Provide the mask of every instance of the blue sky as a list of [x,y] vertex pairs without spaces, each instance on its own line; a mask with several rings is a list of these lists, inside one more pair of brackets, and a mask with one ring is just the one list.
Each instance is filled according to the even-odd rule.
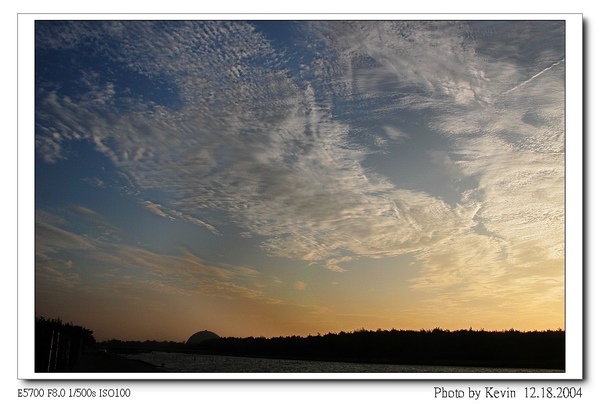
[[403,329],[442,328],[529,329],[564,328],[565,34],[563,21],[40,21],[36,22],[36,173],[36,313],[88,326],[100,338],[184,340],[199,329],[229,336],[311,334],[366,328]]

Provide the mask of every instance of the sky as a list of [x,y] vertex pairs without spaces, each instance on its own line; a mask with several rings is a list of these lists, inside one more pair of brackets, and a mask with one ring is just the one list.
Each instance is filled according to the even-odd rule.
[[222,336],[288,336],[368,329],[501,329],[538,330],[564,328],[565,198],[565,26],[563,21],[411,21],[389,20],[335,21],[36,21],[35,29],[35,315],[56,318],[92,329],[96,339],[184,341],[196,331],[210,330]]

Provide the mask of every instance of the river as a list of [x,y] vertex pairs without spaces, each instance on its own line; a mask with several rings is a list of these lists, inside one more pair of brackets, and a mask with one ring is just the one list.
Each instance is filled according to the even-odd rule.
[[127,354],[127,358],[140,360],[163,368],[166,372],[213,373],[564,373],[564,370],[556,370],[525,368],[508,368],[448,366],[407,365],[385,364],[376,364],[341,362],[254,358],[217,355],[195,354],[164,352],[149,352],[137,354]]

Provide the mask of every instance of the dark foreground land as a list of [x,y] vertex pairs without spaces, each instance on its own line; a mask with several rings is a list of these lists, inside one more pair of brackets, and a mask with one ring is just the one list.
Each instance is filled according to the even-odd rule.
[[118,354],[158,351],[280,359],[382,364],[458,366],[565,370],[565,332],[561,330],[523,332],[512,330],[497,332],[466,330],[451,331],[439,329],[415,331],[408,330],[372,331],[363,330],[305,337],[296,336],[267,338],[261,337],[236,338],[232,337],[208,339],[193,345],[181,342],[131,341],[112,340],[100,343],[96,342],[91,331],[79,326],[63,323],[59,320],[36,319],[36,372],[165,372],[161,369],[141,361],[124,358]]
[[66,372],[104,372],[108,373],[129,372],[162,372],[162,369],[140,361],[128,359],[118,355],[96,347],[96,343],[91,330],[63,322],[58,319],[52,319],[36,318],[35,363],[35,371],[39,373]]
[[110,351],[125,353],[152,351],[164,351],[265,358],[322,361],[412,365],[460,366],[565,370],[565,331],[521,332],[515,330],[496,332],[466,330],[454,331],[436,329],[417,331],[363,331],[302,337],[254,338],[221,338],[211,339],[195,345],[188,345],[181,343],[149,342],[123,342],[114,340],[99,344]]
[[116,354],[106,352],[94,351],[87,351],[79,356],[71,372],[80,373],[96,372],[101,373],[129,373],[164,372],[163,369],[144,362],[125,358]]
[[205,341],[198,346],[211,352],[221,354],[331,361],[425,365],[479,366],[494,367],[565,369],[565,331],[527,332],[514,331],[493,332],[466,330],[454,331],[435,329],[418,331],[370,331],[362,330],[354,332],[303,337],[233,339],[225,338]]

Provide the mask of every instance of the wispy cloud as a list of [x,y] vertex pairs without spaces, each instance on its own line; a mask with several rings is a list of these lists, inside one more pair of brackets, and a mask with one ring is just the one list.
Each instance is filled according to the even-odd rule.
[[[145,190],[160,189],[168,197],[159,204],[145,197],[143,207],[159,216],[187,221],[218,233],[216,216],[224,216],[242,229],[243,235],[263,237],[262,248],[271,255],[317,262],[329,270],[344,271],[344,263],[362,257],[390,257],[413,252],[424,264],[423,273],[413,281],[415,288],[462,284],[485,286],[508,272],[508,268],[493,264],[487,280],[476,277],[482,268],[494,263],[517,264],[520,260],[535,261],[530,253],[540,249],[554,259],[562,255],[564,137],[561,64],[547,64],[560,59],[562,50],[541,55],[524,48],[517,40],[513,53],[523,58],[504,59],[495,56],[498,43],[483,51],[477,30],[465,22],[313,22],[305,25],[306,44],[311,44],[314,60],[304,63],[299,73],[285,64],[285,50],[278,49],[249,22],[91,23],[84,26],[69,23],[53,31],[53,40],[40,33],[40,47],[71,47],[94,38],[99,55],[150,81],[165,83],[170,90],[168,101],[126,89],[118,77],[103,77],[90,72],[82,80],[84,90],[77,99],[60,93],[50,82],[39,88],[37,150],[48,163],[67,157],[64,145],[85,138],[132,179],[132,186],[143,195]],[[475,184],[461,191],[458,205],[423,190],[399,188],[393,180],[364,165],[369,156],[418,137],[402,127],[402,114],[418,117],[422,126],[450,147],[443,154],[429,151],[429,158],[443,159],[438,168],[452,168],[457,179],[464,174]],[[148,252],[120,252],[120,258],[127,257],[130,264],[154,268]],[[189,258],[169,258],[170,264],[181,270],[191,266]],[[105,252],[104,261],[121,261]],[[528,93],[514,91],[527,82]],[[478,247],[469,254],[463,245]]]
[[530,78],[524,81],[518,85],[512,88],[505,92],[505,94],[507,94],[516,90],[526,85],[533,80],[544,73],[558,65],[564,62],[564,58],[554,63],[548,67],[537,73]]
[[[421,239],[416,230],[424,229],[427,235],[450,217],[456,218],[443,203],[423,194],[394,190],[387,180],[362,168],[361,162],[369,151],[349,141],[347,124],[331,119],[332,102],[317,96],[311,85],[290,78],[282,67],[254,66],[248,61],[258,57],[257,50],[275,51],[258,34],[240,35],[253,32],[245,23],[233,24],[198,26],[190,32],[200,44],[219,46],[219,52],[206,48],[201,59],[194,60],[182,43],[168,45],[176,59],[166,67],[154,62],[156,72],[168,70],[186,73],[179,79],[186,98],[194,98],[176,111],[154,105],[148,114],[133,113],[117,115],[110,105],[116,103],[114,91],[101,103],[79,104],[50,93],[44,99],[69,130],[88,127],[87,133],[99,150],[109,156],[113,162],[132,176],[140,189],[159,188],[171,193],[170,209],[147,200],[144,207],[159,215],[191,221],[215,231],[208,223],[197,219],[196,213],[212,209],[220,210],[249,232],[267,237],[264,248],[278,255],[315,260],[331,260],[344,250],[360,255],[394,255],[415,248],[407,242]],[[216,95],[214,101],[196,97],[199,85],[212,88],[200,93]],[[391,140],[400,137],[402,132],[388,125],[386,132]],[[434,216],[427,218],[420,210],[431,211],[431,207],[438,207]],[[398,207],[409,207],[416,213],[398,212]],[[216,72],[234,72],[217,79]],[[146,52],[158,51],[158,47],[148,45]],[[138,27],[152,34],[153,26]],[[98,95],[87,95],[85,99],[98,100]],[[103,117],[112,117],[110,127]],[[238,67],[241,60],[247,61],[243,68]]]
[[201,220],[189,215],[187,215],[177,210],[168,209],[157,203],[147,200],[142,202],[142,205],[149,211],[161,217],[167,218],[170,220],[177,220],[177,219],[197,225],[207,229],[215,234],[219,234],[218,230],[211,225]]
[[[517,33],[506,32],[502,44],[513,43],[510,54],[512,59],[494,58],[497,48],[486,49],[478,41],[478,32],[460,23],[397,23],[383,24],[363,22],[326,25],[319,30],[327,43],[336,50],[323,66],[323,73],[335,72],[323,80],[341,85],[332,89],[332,95],[355,101],[358,107],[377,115],[378,122],[398,123],[396,116],[398,111],[425,112],[429,119],[427,125],[449,143],[450,149],[443,152],[432,150],[428,155],[456,180],[465,177],[475,181],[471,189],[464,189],[458,207],[442,206],[432,212],[456,218],[456,222],[438,221],[429,214],[413,218],[420,241],[414,245],[414,254],[420,261],[422,272],[410,281],[413,289],[435,293],[436,312],[453,304],[456,315],[469,310],[480,300],[502,305],[520,303],[523,309],[543,309],[545,299],[559,305],[564,298],[561,292],[564,248],[564,73],[561,69],[562,48],[540,50],[527,47],[526,41],[510,41]],[[527,275],[549,275],[547,290],[530,291],[531,285],[511,281],[522,280],[515,268]],[[394,233],[376,232],[379,248],[389,247],[378,254],[399,253],[410,246],[405,242],[392,248],[381,243]],[[401,215],[414,214],[415,203],[397,207]],[[359,121],[355,110],[346,122]],[[557,24],[549,31],[556,30],[560,42],[561,26]],[[411,228],[400,227],[404,236]],[[525,29],[538,29],[526,22]],[[528,91],[516,93],[525,84]],[[506,83],[518,83],[507,90]]]
[[[254,299],[268,303],[277,303],[278,300],[269,298],[259,290],[247,287],[260,279],[260,274],[255,270],[245,267],[215,264],[208,264],[188,250],[182,248],[176,255],[169,255],[158,253],[142,248],[122,243],[108,242],[99,236],[81,235],[66,230],[69,226],[68,222],[62,220],[60,228],[43,221],[49,216],[41,216],[36,223],[36,273],[41,290],[45,286],[56,285],[58,280],[66,288],[90,289],[93,285],[101,290],[110,286],[136,284],[144,281],[161,284],[168,291],[186,292],[186,295],[203,294],[217,297]],[[96,217],[98,214],[84,207],[77,207],[77,211]],[[266,279],[265,284],[270,284]]]
[[306,290],[307,286],[306,282],[298,281],[296,283],[295,281],[294,288],[297,290],[303,291]]

